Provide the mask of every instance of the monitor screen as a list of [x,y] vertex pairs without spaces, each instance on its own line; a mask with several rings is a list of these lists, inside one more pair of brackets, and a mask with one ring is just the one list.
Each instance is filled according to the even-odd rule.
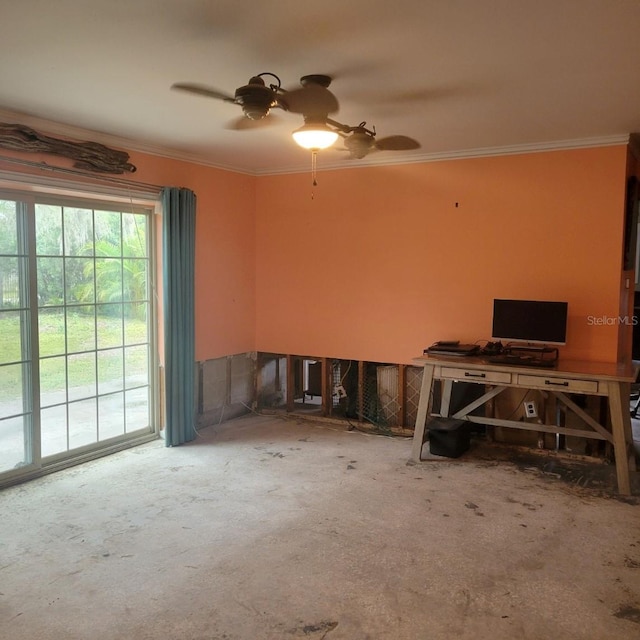
[[566,338],[568,302],[494,299],[492,338],[498,340],[543,344],[566,345]]

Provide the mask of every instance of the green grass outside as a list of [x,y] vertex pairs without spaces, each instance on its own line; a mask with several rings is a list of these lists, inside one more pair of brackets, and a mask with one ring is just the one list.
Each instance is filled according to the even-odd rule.
[[[69,388],[95,384],[95,353],[98,358],[98,381],[102,391],[110,383],[114,389],[121,385],[124,359],[127,377],[146,374],[148,362],[147,345],[125,347],[124,355],[121,346],[146,343],[148,339],[146,321],[126,318],[123,326],[122,319],[106,316],[99,316],[96,323],[92,315],[73,313],[67,317],[67,341],[69,353],[85,351],[90,353],[70,355],[68,364]],[[42,393],[64,390],[67,383],[65,364],[64,316],[60,311],[42,313],[39,318],[40,382]],[[21,360],[20,322],[18,312],[0,313],[0,400],[15,400],[21,398],[22,380],[22,367],[11,363]]]

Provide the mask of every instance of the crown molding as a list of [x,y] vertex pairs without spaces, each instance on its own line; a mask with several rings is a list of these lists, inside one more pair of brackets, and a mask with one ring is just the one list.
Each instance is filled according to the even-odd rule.
[[[513,145],[427,153],[388,154],[375,155],[359,160],[326,161],[323,152],[319,152],[318,171],[340,170],[366,167],[424,163],[451,160],[510,155],[622,145],[630,145],[633,152],[640,152],[640,145],[637,136],[630,134],[617,135],[577,139],[573,139]],[[77,139],[87,139],[131,152],[137,152],[200,165],[247,175],[261,176],[306,173],[309,167],[300,165],[249,171],[243,168],[222,164],[204,156],[182,152],[178,150],[64,124],[17,112],[0,109],[0,120],[20,124],[42,130],[47,133]]]
[[[350,160],[347,164],[343,162],[324,162],[320,151],[317,171],[323,171],[368,167],[373,166],[384,166],[404,164],[411,164],[485,157],[526,154],[543,152],[614,146],[630,144],[632,136],[628,134],[580,139],[574,139],[496,147],[490,147],[443,152],[387,156],[380,158],[372,156],[359,160]],[[274,170],[258,171],[256,175],[270,175],[308,172],[308,168],[303,169],[290,167]]]

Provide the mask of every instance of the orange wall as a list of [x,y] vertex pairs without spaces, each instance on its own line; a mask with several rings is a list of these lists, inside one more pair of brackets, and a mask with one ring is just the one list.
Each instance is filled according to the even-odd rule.
[[138,169],[132,179],[160,185],[186,187],[193,190],[197,195],[195,291],[196,309],[196,359],[200,361],[255,350],[255,177],[195,164],[131,152],[131,161]]
[[563,349],[563,357],[616,361],[619,325],[595,324],[592,318],[617,317],[619,312],[626,146],[611,147],[320,172],[313,199],[309,174],[266,176],[257,178],[257,219],[256,348],[261,351],[387,362],[408,363],[435,339],[453,339],[472,342],[490,337],[493,298],[499,297],[569,301],[568,345]]

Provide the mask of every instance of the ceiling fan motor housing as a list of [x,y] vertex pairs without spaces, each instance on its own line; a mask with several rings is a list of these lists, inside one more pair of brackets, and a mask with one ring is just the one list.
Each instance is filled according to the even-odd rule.
[[235,102],[242,106],[243,113],[250,119],[255,120],[259,120],[265,117],[276,103],[274,93],[272,89],[266,87],[263,80],[259,77],[252,77],[248,84],[235,90]]
[[369,134],[363,131],[356,130],[349,136],[345,140],[345,147],[350,151],[353,158],[360,159],[364,158],[372,148],[375,142],[373,137]]

